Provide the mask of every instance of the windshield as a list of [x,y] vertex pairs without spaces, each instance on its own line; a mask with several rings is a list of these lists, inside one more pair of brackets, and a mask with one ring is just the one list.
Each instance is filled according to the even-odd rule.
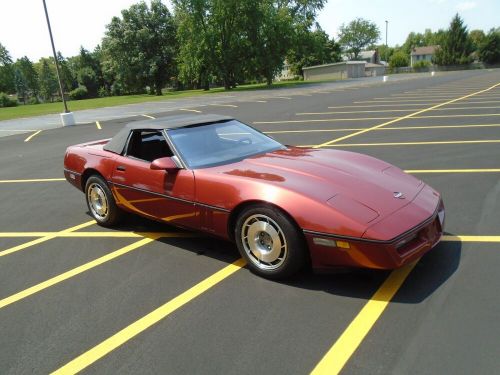
[[186,164],[192,169],[208,167],[235,162],[251,156],[286,148],[284,146],[271,138],[244,124],[235,120],[232,120],[223,122],[166,130],[175,147]]

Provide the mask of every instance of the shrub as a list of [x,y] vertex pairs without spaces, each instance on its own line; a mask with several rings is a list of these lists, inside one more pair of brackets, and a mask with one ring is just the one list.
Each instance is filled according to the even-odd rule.
[[78,86],[77,88],[73,90],[69,93],[69,97],[73,100],[79,100],[87,98],[88,94],[87,88],[84,86]]
[[14,107],[18,105],[17,101],[12,99],[6,94],[2,92],[0,92],[0,107]]
[[409,60],[408,56],[405,52],[401,51],[399,51],[394,53],[391,57],[389,61],[389,67],[392,68],[405,67],[409,65]]

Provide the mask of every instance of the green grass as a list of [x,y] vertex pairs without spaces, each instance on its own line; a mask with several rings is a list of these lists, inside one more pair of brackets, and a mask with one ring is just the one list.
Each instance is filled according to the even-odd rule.
[[[241,85],[234,89],[230,90],[225,90],[222,88],[215,88],[208,91],[200,90],[172,91],[167,91],[161,96],[150,95],[146,94],[108,97],[73,101],[68,101],[68,106],[70,111],[74,111],[139,103],[148,102],[165,101],[170,99],[191,97],[203,95],[210,95],[224,92],[228,93],[237,91],[264,90],[306,85],[314,83],[326,82],[328,81],[279,81],[268,87],[265,83],[257,84]],[[11,119],[37,116],[49,114],[60,113],[64,111],[62,102],[56,102],[54,103],[48,103],[28,105],[20,105],[16,107],[0,108],[0,121]]]

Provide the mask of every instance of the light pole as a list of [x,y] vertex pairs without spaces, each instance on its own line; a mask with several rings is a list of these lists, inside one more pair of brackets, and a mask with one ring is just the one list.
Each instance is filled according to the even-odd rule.
[[55,63],[57,76],[59,85],[60,93],[64,106],[65,111],[64,114],[61,114],[63,125],[74,125],[74,119],[72,113],[68,109],[66,101],[64,96],[64,92],[62,83],[60,75],[59,65],[57,57],[50,23],[46,4],[45,0],[42,0],[44,8],[48,29],[51,42],[52,49]]
[[388,43],[387,39],[388,33],[388,20],[385,20],[386,26],[386,36],[385,40],[386,39],[385,43],[386,45],[386,64],[388,61],[387,62],[388,57],[388,52],[389,54],[388,47]]

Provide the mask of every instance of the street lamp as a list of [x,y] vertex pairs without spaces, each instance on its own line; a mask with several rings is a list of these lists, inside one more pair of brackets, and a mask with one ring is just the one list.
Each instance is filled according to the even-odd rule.
[[73,115],[68,109],[66,101],[64,96],[64,92],[60,74],[59,66],[52,34],[48,13],[46,4],[45,0],[42,0],[44,8],[50,38],[51,42],[52,48],[56,69],[57,76],[59,85],[60,93],[64,106],[65,112],[61,116],[63,126],[70,125],[74,125],[75,123]]
[[385,40],[386,48],[386,63],[389,61],[387,61],[388,59],[388,52],[389,54],[388,47],[387,37],[388,35],[388,20],[385,20],[386,26],[386,39],[385,37],[386,41]]

